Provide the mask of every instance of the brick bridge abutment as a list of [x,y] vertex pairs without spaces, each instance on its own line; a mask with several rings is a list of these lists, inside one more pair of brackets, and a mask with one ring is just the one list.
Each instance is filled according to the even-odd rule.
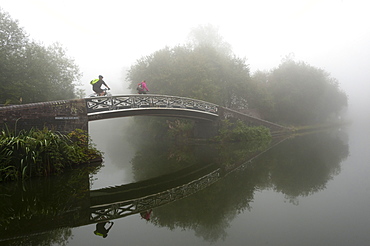
[[88,119],[86,107],[86,103],[84,99],[76,99],[74,100],[64,100],[47,102],[33,103],[29,104],[0,107],[0,126],[2,129],[19,130],[23,129],[28,130],[34,128],[42,129],[45,127],[54,131],[58,131],[62,133],[66,134],[78,128],[84,130],[88,131]]

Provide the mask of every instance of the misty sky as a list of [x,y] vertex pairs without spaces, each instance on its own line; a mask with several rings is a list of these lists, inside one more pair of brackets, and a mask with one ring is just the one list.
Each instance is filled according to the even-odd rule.
[[103,1],[71,0],[1,0],[0,5],[12,18],[17,20],[31,38],[46,45],[56,42],[61,43],[80,68],[83,76],[80,82],[85,84],[86,93],[91,94],[89,81],[102,73],[107,83],[112,87],[113,94],[121,93],[128,85],[122,85],[122,68],[131,66],[138,59],[167,46],[171,47],[184,44],[191,29],[203,25],[211,24],[217,28],[224,41],[230,43],[233,51],[239,57],[246,57],[252,72],[259,70],[269,70],[278,66],[282,58],[293,52],[296,61],[303,61],[311,65],[325,70],[339,80],[341,86],[350,96],[350,102],[370,106],[370,70],[370,15],[367,1],[351,0],[268,0],[243,1],[197,0],[178,1],[174,0],[107,0]]

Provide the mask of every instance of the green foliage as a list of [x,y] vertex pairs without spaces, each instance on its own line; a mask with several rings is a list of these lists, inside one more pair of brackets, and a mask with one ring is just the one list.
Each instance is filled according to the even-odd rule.
[[17,21],[12,20],[8,13],[4,12],[0,8],[0,89],[2,92],[0,96],[0,104],[7,104],[26,103],[74,98],[74,81],[77,81],[81,75],[78,68],[74,63],[73,59],[67,57],[66,53],[60,44],[56,43],[48,47],[42,45],[28,39],[28,35],[24,31],[19,25]]
[[226,54],[230,54],[232,53],[231,46],[230,44],[224,41],[222,36],[219,33],[217,28],[210,24],[206,24],[208,25],[201,25],[196,28],[192,29],[189,35],[190,45],[194,47],[207,46],[216,48],[219,52]]
[[291,124],[310,124],[324,121],[334,114],[338,114],[343,108],[347,106],[347,97],[345,93],[340,90],[338,82],[323,70],[309,65],[303,62],[296,62],[289,58],[281,63],[279,67],[264,75],[267,81],[263,84],[269,93],[265,93],[263,97],[266,101],[272,101],[272,103],[266,103],[265,106],[269,107],[269,118],[274,121]]
[[224,120],[219,131],[219,135],[215,139],[216,141],[227,142],[244,142],[256,140],[270,140],[271,138],[270,130],[267,128],[262,126],[254,127],[247,126],[247,125],[238,119],[234,124],[228,120]]
[[308,124],[322,122],[340,113],[347,105],[347,95],[339,87],[339,83],[325,71],[302,62],[295,62],[289,57],[285,58],[279,67],[267,72],[258,71],[251,77],[249,73],[249,68],[245,60],[233,56],[229,47],[218,34],[216,29],[211,26],[204,26],[192,31],[192,44],[171,48],[167,47],[140,59],[129,71],[127,78],[130,82],[130,87],[134,93],[138,81],[146,80],[152,93],[174,95],[198,99],[210,102],[229,108],[237,110],[255,110],[265,119],[283,124]]
[[250,87],[248,96],[249,108],[258,110],[258,111],[263,118],[270,116],[274,113],[275,105],[274,98],[273,100],[272,94],[268,86],[268,73],[260,71],[256,71],[252,76],[252,79]]
[[69,168],[87,161],[102,155],[89,143],[89,139],[85,132],[78,129],[68,135],[65,135],[53,132],[45,128],[42,130],[33,129],[29,131],[22,130],[16,135],[8,131],[2,131],[0,137],[0,181],[10,180],[14,180],[19,178],[23,179],[34,176],[42,176],[61,173],[65,168]]
[[130,82],[130,87],[134,94],[138,81],[146,80],[151,93],[158,94],[165,94],[189,97],[210,102],[230,108],[239,109],[247,108],[248,84],[250,81],[249,69],[244,59],[237,58],[232,56],[222,48],[222,42],[208,42],[200,40],[196,46],[179,46],[172,48],[167,47],[140,59],[130,68],[127,78]]
[[71,132],[66,136],[69,138],[72,143],[71,149],[75,151],[70,151],[70,155],[68,158],[72,160],[73,162],[78,164],[87,162],[88,161],[96,158],[100,158],[102,156],[102,152],[96,149],[96,147],[92,142],[86,131],[79,129],[75,129],[75,130]]

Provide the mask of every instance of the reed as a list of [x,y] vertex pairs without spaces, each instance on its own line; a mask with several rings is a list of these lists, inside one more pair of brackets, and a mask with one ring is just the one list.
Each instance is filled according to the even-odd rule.
[[45,128],[41,130],[37,129],[26,130],[22,130],[18,132],[12,132],[6,129],[0,132],[0,181],[23,179],[34,176],[45,176],[62,173],[66,169],[80,164],[85,163],[94,158],[101,157],[101,153],[93,146],[86,132],[78,129],[67,135],[65,135]]

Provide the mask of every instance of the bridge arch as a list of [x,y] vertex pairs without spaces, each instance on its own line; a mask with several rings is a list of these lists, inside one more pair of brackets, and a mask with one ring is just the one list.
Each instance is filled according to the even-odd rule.
[[118,95],[120,96],[102,97],[94,97],[85,99],[87,108],[88,118],[89,121],[112,118],[121,117],[146,115],[147,116],[155,116],[178,117],[189,118],[199,120],[215,121],[218,117],[218,105],[199,100],[182,97],[159,95]]
[[190,98],[162,95],[121,95],[106,97],[94,97],[81,99],[65,100],[19,105],[0,107],[0,128],[19,129],[26,129],[37,128],[41,129],[45,127],[64,133],[70,132],[77,128],[85,130],[88,130],[88,122],[95,120],[130,116],[147,115],[151,116],[155,115],[160,116],[189,118],[197,120],[201,130],[210,128],[208,123],[212,122],[213,128],[217,128],[219,120],[229,118],[239,119],[250,125],[263,125],[275,132],[283,132],[290,131],[290,129],[271,122],[260,119],[207,102]]

